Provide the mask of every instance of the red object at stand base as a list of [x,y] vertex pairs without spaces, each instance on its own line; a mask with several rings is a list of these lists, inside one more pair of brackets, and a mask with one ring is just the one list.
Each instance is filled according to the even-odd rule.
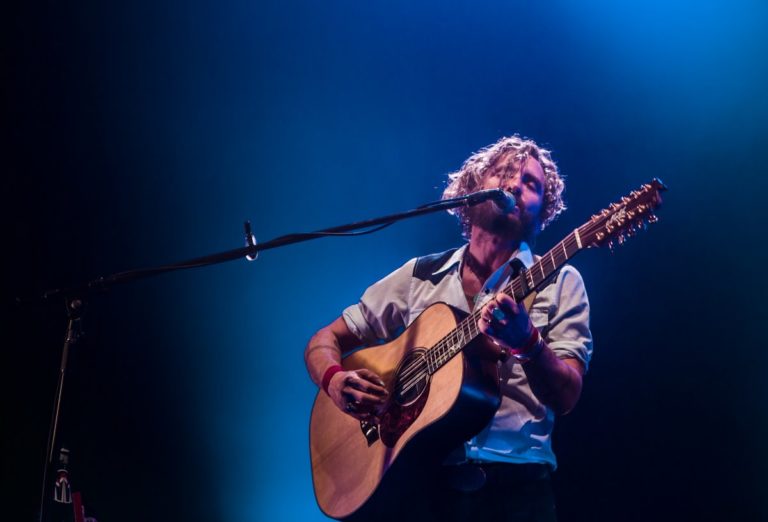
[[81,496],[80,492],[73,492],[72,497],[72,501],[74,513],[74,522],[85,522],[84,511],[82,503]]

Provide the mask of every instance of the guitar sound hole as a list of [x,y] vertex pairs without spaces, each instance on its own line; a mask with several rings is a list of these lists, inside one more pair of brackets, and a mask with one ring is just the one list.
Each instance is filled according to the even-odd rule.
[[396,373],[396,383],[394,387],[394,399],[396,403],[402,406],[406,406],[416,401],[427,388],[429,383],[429,374],[427,370],[427,364],[424,356],[426,352],[424,349],[416,349],[407,355],[401,363]]

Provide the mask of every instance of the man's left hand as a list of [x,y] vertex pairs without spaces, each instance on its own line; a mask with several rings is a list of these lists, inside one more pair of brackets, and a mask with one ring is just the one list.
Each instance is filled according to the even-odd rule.
[[480,331],[490,337],[506,349],[515,349],[525,344],[531,337],[534,327],[531,322],[525,307],[515,302],[513,298],[503,293],[499,293],[484,306],[477,324]]

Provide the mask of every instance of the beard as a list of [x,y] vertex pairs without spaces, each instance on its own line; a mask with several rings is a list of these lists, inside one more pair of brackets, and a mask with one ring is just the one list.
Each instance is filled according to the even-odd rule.
[[497,207],[495,203],[488,201],[469,208],[467,214],[471,226],[476,226],[504,240],[532,242],[538,229],[538,220],[530,213],[518,207],[519,211],[518,215],[505,213]]

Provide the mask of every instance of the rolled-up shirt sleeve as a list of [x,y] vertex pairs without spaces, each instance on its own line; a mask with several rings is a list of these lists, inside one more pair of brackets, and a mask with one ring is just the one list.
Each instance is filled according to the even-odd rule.
[[342,316],[351,332],[355,334],[365,346],[387,341],[399,334],[406,325],[407,320],[413,270],[416,262],[415,257],[382,279],[370,286],[364,293],[357,304],[351,305],[343,311]]
[[586,372],[592,356],[593,343],[589,323],[590,308],[586,290],[580,273],[570,265],[566,265],[560,272],[555,282],[540,293],[540,297],[546,299],[548,306],[548,323],[543,334],[548,347],[552,349],[559,358],[575,358],[581,361]]

